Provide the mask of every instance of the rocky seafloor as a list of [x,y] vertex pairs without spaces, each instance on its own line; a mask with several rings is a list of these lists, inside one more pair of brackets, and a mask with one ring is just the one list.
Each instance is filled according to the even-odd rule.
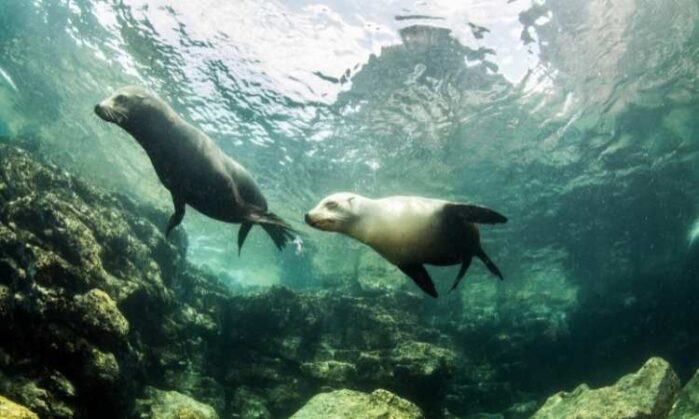
[[606,417],[632,418],[699,418],[699,379],[695,376],[683,389],[673,369],[661,358],[651,358],[638,372],[624,377],[612,386],[593,390],[583,384],[570,393],[547,394],[516,391],[507,379],[508,369],[466,351],[459,336],[444,328],[430,327],[421,297],[401,292],[324,290],[299,292],[281,286],[246,294],[232,292],[211,275],[186,262],[187,238],[180,228],[169,241],[163,237],[162,227],[169,214],[138,203],[129,197],[103,191],[20,149],[0,144],[0,418],[285,418],[362,417],[366,418],[473,417],[511,418]]

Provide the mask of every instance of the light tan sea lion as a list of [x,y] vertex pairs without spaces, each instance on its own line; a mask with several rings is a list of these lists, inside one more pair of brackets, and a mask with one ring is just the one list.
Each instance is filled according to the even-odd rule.
[[352,193],[343,192],[330,195],[323,200],[304,217],[308,224],[320,230],[339,232],[354,238],[368,245],[414,280],[422,290],[433,297],[438,297],[434,285],[423,264],[440,265],[462,264],[451,289],[455,289],[465,274],[474,256],[478,257],[492,273],[502,279],[502,274],[482,249],[479,232],[475,223],[505,223],[508,218],[490,209],[473,205],[413,196],[395,196],[379,199],[371,199]]

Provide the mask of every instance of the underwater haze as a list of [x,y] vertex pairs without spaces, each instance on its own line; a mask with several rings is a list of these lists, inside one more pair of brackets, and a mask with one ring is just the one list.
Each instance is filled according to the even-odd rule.
[[[655,417],[666,417],[679,390],[699,369],[699,3],[695,0],[504,0],[352,1],[0,0],[0,196],[0,338],[0,394],[45,417],[174,417],[160,411],[191,403],[198,417],[307,417],[299,410],[318,393],[342,389],[368,393],[381,388],[396,394],[421,414],[400,404],[398,417],[543,417],[549,397],[584,382],[594,388],[608,386],[656,356],[668,361],[677,387]],[[215,221],[189,209],[174,239],[162,237],[173,204],[142,147],[126,132],[94,115],[95,105],[126,84],[148,87],[253,174],[272,210],[298,231],[300,241],[279,252],[261,227],[254,227],[239,257],[236,226]],[[371,197],[414,195],[483,205],[509,217],[508,224],[481,226],[481,244],[505,276],[500,282],[477,260],[456,290],[448,292],[458,267],[429,267],[440,297],[425,296],[409,278],[366,246],[347,237],[311,229],[302,219],[324,196],[345,190]],[[111,314],[99,314],[85,329],[79,324],[91,314],[74,314],[91,301]],[[51,255],[73,249],[44,271],[49,255],[24,266],[25,254],[39,255],[42,248]],[[81,214],[50,234],[45,231],[68,214]],[[109,370],[95,374],[87,359]],[[19,172],[37,181],[18,182]],[[71,339],[81,344],[56,350]]]

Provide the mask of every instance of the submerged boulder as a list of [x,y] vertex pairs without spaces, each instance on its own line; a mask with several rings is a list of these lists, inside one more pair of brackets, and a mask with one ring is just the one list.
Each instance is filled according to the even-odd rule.
[[448,338],[422,324],[415,304],[416,298],[406,293],[368,293],[356,295],[334,292],[297,293],[285,288],[274,287],[258,294],[233,297],[227,307],[224,343],[236,356],[223,358],[227,372],[225,387],[235,389],[244,386],[268,402],[266,406],[274,417],[287,417],[306,401],[309,395],[332,389],[350,388],[366,391],[382,387],[414,402],[432,416],[438,415],[446,395],[446,384],[455,369],[457,356]]
[[680,392],[674,405],[673,406],[668,419],[690,419],[699,418],[699,369]]
[[370,394],[346,389],[329,392],[316,395],[301,409],[291,416],[292,419],[320,419],[324,418],[343,419],[420,419],[424,417],[420,409],[412,403],[388,391],[381,389],[376,390]]
[[122,416],[133,402],[133,396],[144,383],[159,378],[163,371],[153,368],[156,348],[169,346],[183,340],[177,333],[164,330],[165,319],[174,309],[172,282],[176,272],[185,267],[182,256],[182,233],[176,233],[172,241],[166,241],[159,226],[168,215],[135,203],[128,198],[100,190],[23,150],[0,144],[0,355],[0,392],[28,406],[42,417],[62,418],[102,416]]
[[0,418],[5,419],[38,419],[39,417],[33,412],[25,407],[13,402],[2,396],[0,396]]
[[145,398],[137,400],[136,405],[136,416],[145,419],[218,419],[219,417],[214,409],[210,406],[197,401],[187,396],[175,391],[164,391],[151,387],[147,387],[145,391]]
[[328,360],[326,361],[306,362],[301,365],[301,371],[311,377],[331,383],[344,383],[351,382],[357,375],[357,369],[355,365],[351,363],[332,360]]
[[273,417],[266,405],[266,401],[264,399],[248,390],[246,387],[241,387],[235,390],[231,406],[234,418],[249,419],[270,419]]
[[108,336],[113,336],[116,340],[124,339],[128,333],[129,327],[128,321],[119,310],[116,304],[107,293],[98,289],[92,289],[86,293],[74,296],[74,305],[79,312],[80,324],[96,334],[102,334]]
[[653,357],[647,361],[641,369],[635,373],[624,376],[612,386],[595,389],[591,389],[584,383],[571,392],[561,392],[550,397],[542,407],[534,414],[533,419],[548,419],[569,418],[582,419],[605,418],[628,419],[658,419],[667,417],[669,411],[680,387],[679,379],[669,364],[661,358]]

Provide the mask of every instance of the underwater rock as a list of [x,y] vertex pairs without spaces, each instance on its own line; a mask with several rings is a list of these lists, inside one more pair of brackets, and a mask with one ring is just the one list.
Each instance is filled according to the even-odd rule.
[[672,408],[668,417],[670,419],[682,419],[699,418],[699,369],[679,393],[677,399]]
[[338,384],[351,382],[357,375],[357,369],[355,365],[351,363],[332,360],[326,360],[328,361],[304,362],[301,366],[301,370],[310,376],[328,383],[334,383]]
[[117,339],[124,339],[128,333],[129,327],[128,322],[118,308],[116,304],[107,293],[98,289],[93,289],[84,294],[74,296],[74,305],[79,310],[82,325],[95,333],[113,336]]
[[301,409],[291,416],[292,419],[319,419],[324,418],[345,419],[377,419],[381,418],[398,419],[420,419],[424,417],[420,409],[412,403],[386,390],[378,389],[370,394],[351,390],[344,389],[326,393],[322,393],[315,396]]
[[156,349],[184,339],[162,326],[177,306],[173,303],[174,279],[183,268],[182,233],[175,234],[171,243],[165,240],[157,225],[168,215],[134,203],[128,198],[103,192],[50,164],[41,162],[25,151],[0,144],[0,355],[0,391],[34,410],[42,417],[59,418],[104,416],[121,417],[133,400],[133,393],[150,380],[157,380],[162,371],[153,367]]
[[239,387],[235,392],[232,403],[233,418],[250,419],[270,419],[273,417],[266,405],[265,399],[255,394],[245,387]]
[[[482,412],[469,414],[462,419],[530,419],[540,405],[536,401],[530,400],[531,401],[516,403],[500,413],[488,413]],[[451,415],[445,416],[451,418]],[[459,418],[463,416],[455,416]]]
[[178,391],[194,396],[198,400],[211,406],[219,412],[223,412],[226,405],[226,395],[223,386],[214,378],[206,375],[207,371],[215,367],[215,362],[208,362],[203,357],[207,355],[208,351],[201,347],[193,347],[197,352],[192,352],[172,360],[178,363],[186,364],[186,367],[180,368],[171,365],[166,368],[163,374],[162,384]]
[[37,415],[27,408],[13,402],[2,396],[0,396],[0,418],[5,419],[39,419],[38,415]]
[[399,344],[392,352],[392,359],[395,363],[398,369],[394,373],[398,379],[406,379],[411,380],[417,377],[441,378],[450,376],[451,372],[456,361],[457,355],[453,350],[437,346],[430,343],[408,340]]
[[175,391],[165,391],[150,387],[146,387],[144,394],[144,398],[136,401],[136,416],[145,419],[218,419],[219,417],[213,408]]
[[[71,382],[58,372],[46,372],[43,377],[32,380],[19,376],[7,376],[0,372],[0,392],[4,394],[11,394],[13,400],[25,406],[34,412],[40,413],[41,417],[58,418],[70,418],[74,416],[74,410],[64,402],[64,399],[72,399],[75,395],[75,389]],[[7,369],[4,364],[0,369],[1,370]]]
[[119,380],[120,368],[118,363],[114,354],[107,352],[103,352],[96,348],[93,347],[89,349],[84,367],[84,374],[94,383],[114,384]]
[[365,391],[383,387],[416,403],[428,413],[438,412],[445,396],[446,384],[454,369],[456,356],[448,338],[422,324],[419,319],[420,311],[415,303],[420,298],[410,294],[378,292],[350,296],[341,292],[298,293],[285,288],[275,287],[257,294],[232,297],[228,303],[224,330],[227,350],[237,356],[222,359],[227,373],[225,388],[245,386],[267,401],[267,406],[274,417],[290,416],[311,395],[328,389],[349,388]]
[[668,363],[660,358],[655,357],[648,360],[640,370],[635,373],[624,376],[612,386],[595,389],[591,389],[584,383],[571,392],[561,392],[550,397],[546,402],[531,418],[536,419],[576,418],[580,419],[591,418],[644,419],[666,418],[680,386],[679,379]]
[[533,400],[524,402],[516,403],[508,408],[503,412],[504,416],[508,419],[525,419],[529,418],[536,412],[538,407],[539,407],[537,402]]

